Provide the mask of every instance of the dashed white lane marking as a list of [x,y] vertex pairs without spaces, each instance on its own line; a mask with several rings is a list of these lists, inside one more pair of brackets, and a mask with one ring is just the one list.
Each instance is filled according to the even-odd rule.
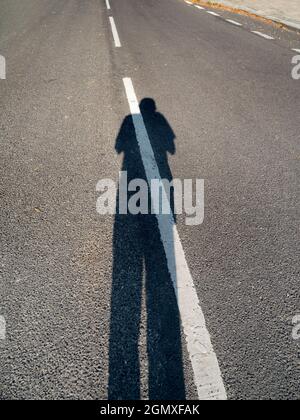
[[239,26],[244,26],[242,24],[234,20],[228,19],[226,19],[226,21],[234,25]]
[[195,5],[195,7],[201,10],[205,10],[205,8],[201,6],[197,5]]
[[0,316],[0,340],[5,340],[6,338],[6,322],[4,317],[2,316]]
[[209,14],[215,16],[221,16],[217,13],[212,11],[205,11]]
[[300,53],[300,49],[292,49],[292,51],[294,51],[298,53]]
[[185,3],[189,5],[193,5],[193,3],[187,0],[185,0]]
[[108,10],[111,10],[111,8],[109,0],[105,0],[106,2],[106,6]]
[[[195,382],[200,400],[223,400],[227,399],[226,393],[217,358],[214,351],[197,295],[191,274],[186,260],[185,255],[176,226],[173,215],[162,215],[157,215],[159,229],[167,260],[169,272],[171,277],[176,295],[181,318],[194,375]],[[148,183],[150,184],[153,179],[161,179],[159,171],[149,137],[144,122],[132,82],[131,78],[125,78],[123,80],[135,130],[136,136],[140,151]],[[156,197],[152,197],[153,205],[159,205]],[[162,200],[167,200],[166,192],[162,191]]]
[[252,33],[262,37],[269,40],[274,40],[274,38],[273,37],[266,34],[262,33],[258,31],[251,31]]
[[113,17],[110,16],[109,18],[111,26],[113,36],[115,45],[117,48],[121,47],[121,43],[120,40],[116,26],[115,22]]

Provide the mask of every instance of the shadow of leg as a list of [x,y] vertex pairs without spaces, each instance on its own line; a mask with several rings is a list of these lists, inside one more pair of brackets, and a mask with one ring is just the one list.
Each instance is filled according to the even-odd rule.
[[112,289],[111,308],[110,340],[109,359],[109,381],[108,398],[112,400],[135,400],[140,399],[140,373],[138,347],[139,333],[140,328],[142,281],[143,273],[143,257],[140,242],[140,224],[139,217],[130,215],[127,216],[117,215],[115,220],[114,233],[114,259]]
[[143,228],[145,238],[144,247],[146,282],[147,320],[149,372],[149,396],[150,400],[185,400],[185,387],[182,356],[180,320],[179,312],[176,298],[168,270],[167,263],[163,247],[161,241],[156,219],[148,217],[148,219],[144,218]]

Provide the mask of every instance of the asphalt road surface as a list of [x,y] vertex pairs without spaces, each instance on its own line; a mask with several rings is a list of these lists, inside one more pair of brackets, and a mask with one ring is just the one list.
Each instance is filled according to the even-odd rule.
[[[188,399],[207,398],[252,399],[300,399],[300,341],[292,337],[293,319],[300,311],[299,284],[299,125],[300,80],[291,78],[293,49],[300,49],[300,35],[247,17],[213,9],[200,9],[178,0],[0,0],[0,54],[6,58],[6,80],[0,80],[0,399]],[[119,171],[126,170],[131,178],[146,178],[157,169],[163,179],[205,179],[205,216],[202,225],[188,226],[183,216],[178,216],[170,238],[169,223],[150,215],[99,215],[96,210],[98,180],[118,180]],[[150,143],[155,157],[147,170],[147,151]]]

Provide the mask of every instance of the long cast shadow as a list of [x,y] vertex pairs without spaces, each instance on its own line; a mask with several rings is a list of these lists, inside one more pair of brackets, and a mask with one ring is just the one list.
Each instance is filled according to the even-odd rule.
[[[169,272],[164,249],[161,241],[156,215],[122,215],[117,212],[114,225],[113,250],[113,268],[109,355],[109,375],[108,398],[112,400],[140,400],[140,381],[139,340],[140,332],[142,291],[145,286],[147,317],[147,349],[149,374],[148,387],[150,400],[185,400],[185,390],[181,343],[180,320],[176,298]],[[168,162],[168,153],[175,154],[174,133],[164,116],[156,111],[155,103],[152,99],[146,98],[141,101],[140,107],[162,179],[172,180],[172,175]],[[128,183],[134,179],[146,179],[145,172],[131,114],[124,119],[116,141],[116,152],[124,155],[122,171],[127,171]],[[173,202],[171,197],[171,208]]]

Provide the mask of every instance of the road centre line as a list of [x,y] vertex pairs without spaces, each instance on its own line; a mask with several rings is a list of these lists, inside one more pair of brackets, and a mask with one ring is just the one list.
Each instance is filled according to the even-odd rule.
[[111,10],[111,8],[109,0],[105,0],[106,2],[106,6],[108,10]]
[[[162,242],[167,260],[168,268],[176,295],[182,324],[186,340],[189,355],[194,374],[194,378],[200,400],[226,400],[227,396],[217,358],[212,345],[210,337],[191,274],[186,260],[185,255],[173,216],[174,215],[156,214]],[[145,125],[131,79],[125,77],[123,81],[133,122],[134,127],[148,183],[151,184],[151,180],[161,178],[149,137]],[[153,205],[158,205],[156,194],[152,197]],[[166,192],[162,190],[162,199],[167,200]]]
[[109,18],[111,26],[113,36],[115,45],[118,48],[122,47],[121,46],[120,38],[119,37],[115,22],[113,17],[110,16]]

